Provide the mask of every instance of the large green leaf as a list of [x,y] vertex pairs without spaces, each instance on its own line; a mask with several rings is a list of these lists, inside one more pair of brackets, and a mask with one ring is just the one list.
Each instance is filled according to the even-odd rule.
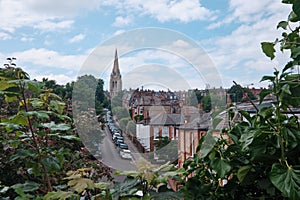
[[66,140],[80,141],[80,138],[73,135],[58,135],[58,137]]
[[286,21],[280,21],[277,26],[277,30],[278,28],[282,28],[286,30],[288,25],[288,22]]
[[212,122],[212,128],[215,129],[216,129],[219,124],[223,119],[221,118],[214,118]]
[[119,199],[120,196],[131,195],[133,195],[140,188],[138,188],[141,184],[141,183],[140,179],[127,179],[123,182],[118,182],[116,183],[114,189],[116,190],[112,190],[113,199]]
[[9,119],[9,122],[14,124],[28,126],[28,121],[26,117],[21,115],[16,115],[12,117]]
[[300,55],[300,47],[295,47],[297,48],[292,48],[291,51],[291,57],[295,59]]
[[290,148],[295,148],[296,146],[300,144],[300,130],[296,128],[288,127],[290,128],[286,128],[287,133],[287,137],[288,137],[286,142],[287,142],[288,145],[292,147]]
[[65,103],[64,103],[60,101],[52,100],[51,99],[50,104],[51,109],[59,113],[60,114],[62,114],[65,108]]
[[41,88],[42,84],[40,82],[34,81],[28,81],[27,84],[27,89],[32,92],[36,94],[40,93],[41,92]]
[[42,161],[42,162],[45,166],[48,173],[51,172],[56,172],[60,170],[61,170],[60,163],[57,157],[53,157],[49,156],[45,158]]
[[0,91],[3,91],[11,87],[16,87],[16,85],[12,83],[6,83],[8,82],[4,80],[0,80]]
[[208,131],[204,137],[203,143],[202,143],[200,151],[201,151],[200,159],[201,158],[203,158],[207,156],[213,148],[217,141],[212,134],[212,131]]
[[250,165],[245,165],[247,166],[243,166],[238,170],[237,175],[237,177],[241,183],[242,183],[250,170],[251,170],[252,166]]
[[276,163],[272,165],[272,167],[270,175],[270,179],[274,186],[280,190],[283,194],[285,196],[291,199],[296,200],[300,199],[300,168],[299,166],[291,167],[284,166],[279,164],[280,163]]
[[275,57],[274,53],[276,52],[274,48],[274,43],[268,42],[262,42],[261,44],[263,52],[264,52],[266,56],[271,58],[271,60],[275,58]]
[[9,132],[20,129],[20,126],[16,124],[9,123],[3,122],[4,123],[0,123],[0,127],[3,126],[5,127],[7,132]]
[[299,19],[300,15],[300,1],[299,0],[295,0],[293,3],[293,7],[292,8],[295,13],[298,17]]
[[43,126],[41,127],[50,128],[51,131],[66,131],[70,129],[69,125],[65,124],[61,123],[63,124],[56,124],[56,123],[52,121],[53,122],[48,123],[44,123],[40,124]]
[[264,107],[259,110],[258,114],[264,118],[267,119],[272,116],[274,112],[274,108],[270,106],[271,107]]
[[79,193],[83,192],[86,189],[93,189],[95,188],[95,184],[94,184],[93,180],[85,178],[78,178],[76,179],[71,180],[68,182],[68,186],[73,187],[74,190]]
[[12,186],[10,187],[14,189],[20,188],[23,192],[31,192],[37,190],[40,186],[40,184],[35,182],[30,181],[27,181],[23,184],[19,183]]
[[22,112],[21,114],[27,117],[29,116],[33,116],[39,119],[43,120],[48,119],[50,118],[48,114],[46,113],[48,112],[42,111],[31,111],[27,112]]
[[55,191],[47,193],[48,194],[43,197],[44,200],[54,200],[58,199],[61,200],[65,200],[69,199],[73,197],[77,199],[78,197],[78,195],[77,195],[72,192],[67,192],[59,190],[57,191]]
[[240,140],[238,141],[241,143],[242,149],[243,151],[247,149],[250,144],[251,146],[251,142],[252,143],[254,138],[255,130],[248,130],[248,131],[243,133],[241,136]]
[[31,156],[35,155],[35,151],[32,149],[17,149],[15,153],[11,156],[9,161],[12,162],[18,159],[20,159],[25,160],[29,158],[27,157],[33,157]]
[[262,103],[265,97],[270,94],[272,93],[272,91],[268,89],[264,89],[259,93],[259,97],[260,103]]
[[275,80],[275,76],[263,76],[261,80],[260,81],[260,82],[265,81],[269,81],[273,82]]
[[216,171],[218,175],[222,178],[224,178],[227,173],[231,170],[231,167],[228,161],[229,160],[226,160],[222,158],[214,158],[216,159],[212,161],[211,165],[213,169],[214,170]]

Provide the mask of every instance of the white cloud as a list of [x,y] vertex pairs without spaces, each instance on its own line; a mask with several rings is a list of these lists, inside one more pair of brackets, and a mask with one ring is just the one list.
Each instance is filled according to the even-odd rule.
[[181,22],[187,22],[199,20],[210,20],[214,19],[214,12],[202,6],[198,0],[181,0],[177,1],[169,0],[156,0],[150,1],[136,0],[114,1],[93,0],[81,1],[82,0],[66,1],[55,0],[49,1],[31,0],[27,1],[11,0],[1,0],[0,15],[0,30],[3,30],[12,33],[18,28],[25,27],[31,27],[45,31],[52,31],[69,29],[73,24],[73,18],[78,15],[91,10],[99,10],[101,7],[106,6],[115,8],[120,16],[115,19],[114,26],[120,27],[130,25],[134,17],[138,17],[146,15],[154,18],[161,22],[165,22],[173,20],[177,20]]
[[14,52],[12,55],[17,58],[19,62],[30,63],[37,66],[46,67],[51,67],[60,69],[79,70],[86,57],[85,55],[62,55],[55,51],[49,50],[42,48],[38,49],[34,48],[21,52]]
[[4,32],[0,32],[0,40],[7,40],[11,39],[11,36],[8,34]]
[[127,17],[123,17],[119,16],[117,18],[116,16],[115,23],[114,21],[113,26],[120,27],[127,26],[131,24],[132,22],[132,18],[128,16]]
[[242,0],[230,0],[229,3],[229,12],[227,16],[223,19],[212,23],[206,28],[211,29],[218,28],[225,24],[236,23],[242,23],[247,24],[256,23],[261,20],[267,18],[271,16],[277,15],[281,16],[285,15],[286,16],[282,20],[287,18],[286,14],[290,9],[290,5],[286,5],[284,6],[280,1],[266,0],[263,1],[259,0],[246,1]]
[[[137,15],[149,15],[154,18],[161,22],[165,22],[173,20],[178,20],[182,22],[187,22],[199,20],[213,20],[214,18],[213,14],[214,12],[202,6],[198,0],[181,0],[177,1],[169,0],[154,0],[150,1],[138,0],[128,0],[123,3],[124,4],[118,9],[121,10],[121,7],[128,13],[133,13]],[[113,6],[113,3],[109,4]]]
[[118,30],[113,34],[114,36],[119,35],[125,32],[125,30],[121,29],[122,30]]
[[24,42],[29,42],[33,41],[34,38],[30,37],[25,37],[25,36],[21,38],[21,41]]
[[85,37],[85,35],[83,34],[79,34],[77,35],[76,35],[73,37],[69,39],[69,43],[73,43],[78,42],[84,39]]
[[30,1],[8,0],[1,0],[0,13],[0,29],[13,33],[17,28],[24,27],[32,27],[46,31],[52,31],[61,29],[70,28],[73,22],[70,18],[74,17],[78,13],[82,14],[86,10],[91,10],[98,9],[100,5],[100,0],[91,0],[83,1],[79,0],[69,1],[51,0],[53,1],[28,0]]
[[60,21],[56,22],[52,21],[44,21],[37,23],[39,24],[33,25],[33,28],[39,29],[43,31],[48,31],[48,32],[61,30],[70,29],[72,26],[74,22],[73,20],[63,20],[65,21]]

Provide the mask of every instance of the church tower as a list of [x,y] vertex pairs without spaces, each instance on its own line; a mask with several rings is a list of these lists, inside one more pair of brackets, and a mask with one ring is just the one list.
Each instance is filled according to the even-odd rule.
[[115,56],[113,68],[110,77],[110,95],[111,99],[115,97],[121,90],[122,92],[122,81],[120,72],[119,68],[119,64],[118,60],[117,49],[115,52]]

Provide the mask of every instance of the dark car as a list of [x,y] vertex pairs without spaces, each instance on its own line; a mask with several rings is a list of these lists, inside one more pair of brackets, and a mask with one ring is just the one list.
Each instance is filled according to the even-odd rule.
[[128,145],[125,143],[120,143],[119,142],[118,147],[120,150],[123,149],[128,149]]
[[124,142],[124,138],[121,136],[117,136],[113,138],[113,142],[116,143],[118,139],[119,140],[123,140]]
[[115,142],[115,143],[117,147],[120,143],[124,143],[124,140],[122,139],[117,139]]

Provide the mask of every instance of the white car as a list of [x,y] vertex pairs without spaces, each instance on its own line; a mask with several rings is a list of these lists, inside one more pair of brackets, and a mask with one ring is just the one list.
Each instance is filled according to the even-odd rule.
[[114,133],[112,138],[114,141],[116,137],[122,137],[120,133],[116,132],[117,133]]
[[126,149],[122,149],[121,148],[120,153],[121,158],[126,159],[132,159],[131,152],[130,150]]

